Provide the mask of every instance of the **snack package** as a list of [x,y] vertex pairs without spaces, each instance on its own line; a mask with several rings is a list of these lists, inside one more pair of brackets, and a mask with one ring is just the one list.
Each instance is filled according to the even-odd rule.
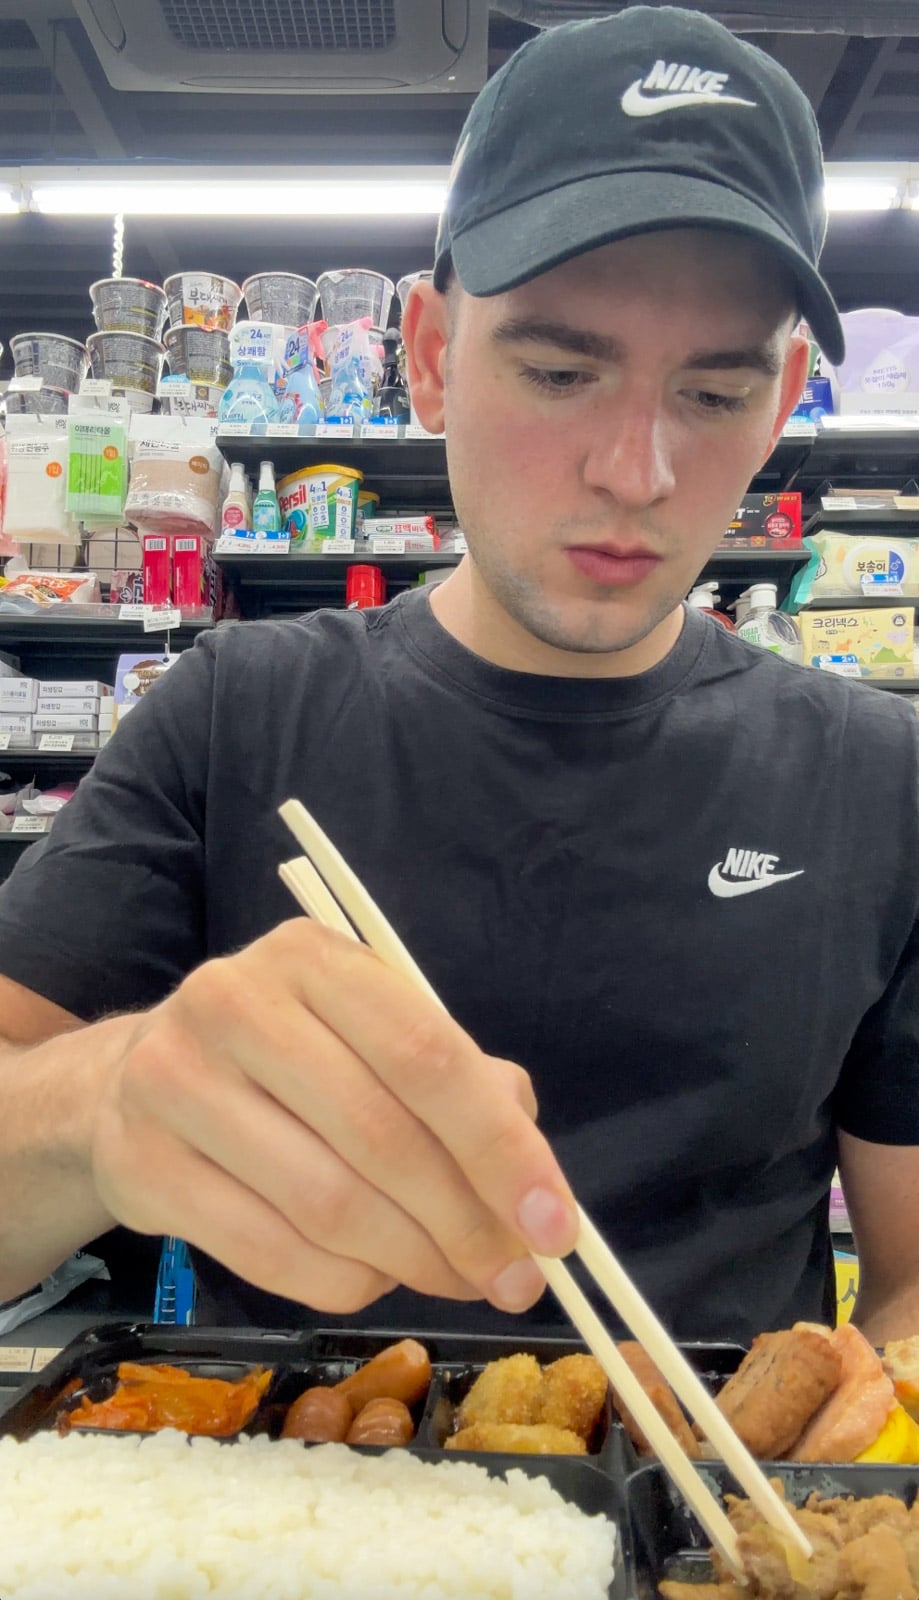
[[93,572],[60,573],[26,570],[12,573],[13,561],[7,569],[6,581],[0,584],[0,610],[32,610],[37,606],[43,607],[65,602],[76,604],[94,603],[100,601],[100,587],[97,574]]
[[209,429],[206,436],[179,418],[136,418],[131,427],[132,454],[130,480],[124,516],[144,530],[165,534],[196,535],[212,540],[223,494],[224,462]]
[[900,596],[919,597],[919,539],[893,538],[880,535],[860,536],[826,529],[805,538],[804,544],[811,552],[811,561],[793,580],[789,605],[803,606],[813,599],[859,597],[893,588]]
[[8,419],[7,444],[7,481],[4,511],[4,539],[20,542],[80,543],[79,523],[68,516],[66,506],[68,442],[65,428],[58,428],[53,419],[31,416]]

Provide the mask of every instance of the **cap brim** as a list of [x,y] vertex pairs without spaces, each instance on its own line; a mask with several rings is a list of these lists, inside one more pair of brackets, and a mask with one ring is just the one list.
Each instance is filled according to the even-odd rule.
[[764,241],[780,255],[798,283],[800,309],[821,349],[835,367],[842,362],[845,352],[844,336],[835,302],[823,278],[783,227],[765,210],[728,187],[680,174],[643,171],[592,176],[532,198],[471,226],[450,241],[450,257],[463,289],[477,298],[504,292],[588,250],[634,234],[686,227],[722,228]]

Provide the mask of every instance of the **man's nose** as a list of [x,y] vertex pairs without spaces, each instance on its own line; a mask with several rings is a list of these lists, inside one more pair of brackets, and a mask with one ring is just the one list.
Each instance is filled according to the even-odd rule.
[[667,420],[658,408],[648,405],[640,407],[627,403],[617,404],[611,416],[597,419],[584,464],[584,481],[588,487],[608,494],[625,509],[639,511],[671,495],[675,486],[673,451]]

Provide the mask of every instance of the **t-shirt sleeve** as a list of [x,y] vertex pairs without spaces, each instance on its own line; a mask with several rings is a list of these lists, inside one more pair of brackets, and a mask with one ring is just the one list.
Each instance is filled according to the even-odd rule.
[[0,890],[0,973],[87,1021],[115,1012],[147,1007],[160,1001],[205,956],[204,861],[205,804],[214,679],[214,647],[206,635],[177,661],[127,716],[45,838],[27,851]]
[[919,925],[915,926],[901,955],[892,978],[880,1000],[865,1015],[849,1049],[838,1084],[835,1103],[836,1121],[842,1130],[870,1142],[895,1145],[919,1145]]

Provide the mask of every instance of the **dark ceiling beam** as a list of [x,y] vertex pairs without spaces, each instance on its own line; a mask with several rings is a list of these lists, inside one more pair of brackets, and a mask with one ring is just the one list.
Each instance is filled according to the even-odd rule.
[[[92,82],[66,29],[55,17],[60,11],[60,0],[31,0],[26,21],[45,60],[54,71],[58,85],[69,107],[79,121],[99,158],[114,161],[126,159],[128,152],[119,133],[100,100],[97,88]],[[125,232],[141,240],[163,277],[180,270],[180,260],[161,225],[131,218]]]
[[885,73],[891,66],[897,54],[899,38],[885,38],[877,43],[873,59],[858,80],[826,152],[828,159],[853,159],[857,154],[857,132],[860,119],[869,106],[874,92]]
[[847,41],[845,35],[801,34],[770,34],[767,43],[759,36],[752,41],[768,50],[769,54],[787,69],[807,96],[814,109],[818,114],[825,95],[845,52]]

